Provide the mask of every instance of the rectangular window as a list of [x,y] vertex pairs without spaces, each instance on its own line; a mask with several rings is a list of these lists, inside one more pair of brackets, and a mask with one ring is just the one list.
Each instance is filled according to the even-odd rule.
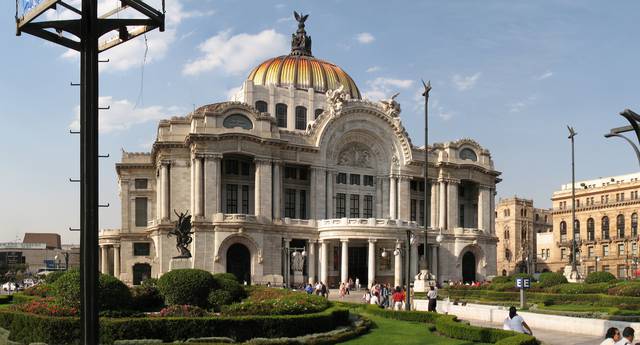
[[143,198],[137,197],[139,198],[135,198],[135,226],[138,227],[146,227],[147,225],[147,207],[148,203],[147,198]]
[[588,249],[588,257],[590,258],[594,256],[595,255],[594,248],[593,246],[589,246]]
[[622,279],[626,278],[626,269],[625,265],[618,265],[617,268],[618,279]]
[[363,185],[368,186],[374,186],[374,177],[370,175],[363,175]]
[[417,210],[417,200],[415,199],[411,199],[410,202],[410,221],[416,221],[417,219],[417,214],[416,216]]
[[417,182],[418,181],[412,180],[410,182],[410,190],[413,191],[418,191]]
[[242,205],[242,213],[245,214],[249,214],[249,186],[247,185],[242,185],[242,201],[241,199]]
[[242,162],[240,163],[241,171],[241,175],[245,176],[249,176],[251,171],[251,164],[248,162]]
[[297,179],[297,169],[294,167],[285,167],[285,179]]
[[306,190],[301,190],[299,191],[300,205],[300,219],[307,219],[307,203]]
[[351,194],[353,195],[350,195],[350,217],[353,218],[359,218],[360,216],[360,202],[359,195],[355,194]]
[[549,259],[550,257],[550,249],[546,249],[546,258]]
[[346,217],[346,194],[342,193],[337,193],[336,198],[336,216],[337,218],[341,218]]
[[338,173],[336,176],[336,183],[339,184],[346,184],[347,182],[347,174],[345,173]]
[[605,257],[609,256],[609,246],[607,245],[603,245],[603,256]]
[[620,243],[622,244],[618,244],[618,255],[620,256],[624,256],[625,254],[625,248],[624,244]]
[[561,260],[565,260],[567,257],[566,252],[567,252],[566,248],[562,248],[561,251]]
[[296,190],[294,189],[285,189],[285,217],[292,218],[296,218],[295,210],[296,202]]
[[360,175],[358,174],[350,174],[350,184],[353,185],[360,185]]
[[371,195],[366,195],[364,196],[364,200],[363,217],[366,218],[372,218],[373,216],[373,196]]
[[135,189],[138,190],[144,190],[148,188],[148,180],[146,179],[135,179]]
[[150,254],[150,243],[143,243],[145,242],[135,243],[134,241],[133,246],[133,255],[136,256],[149,256]]
[[225,160],[225,174],[232,175],[238,175],[239,173],[239,169],[238,164],[240,163],[236,160],[230,159],[229,160]]
[[238,193],[238,185],[232,184],[227,184],[226,187],[226,213],[230,213],[233,214],[238,212],[238,199],[237,201]]
[[602,267],[602,271],[607,272],[611,271],[610,270],[610,266],[608,265],[603,265]]
[[302,167],[298,169],[299,174],[298,179],[301,180],[307,180],[308,178],[308,169],[304,167]]
[[579,208],[580,206],[580,200],[578,199],[576,199],[576,207]]
[[459,212],[458,219],[459,217],[458,224],[459,222],[458,226],[461,227],[465,227],[465,210],[464,205],[459,205]]

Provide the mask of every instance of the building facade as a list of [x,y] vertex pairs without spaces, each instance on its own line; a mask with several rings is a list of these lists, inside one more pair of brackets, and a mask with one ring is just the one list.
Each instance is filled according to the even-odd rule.
[[42,271],[61,270],[68,268],[79,267],[79,245],[66,245],[62,244],[60,235],[55,233],[25,233],[24,237],[22,242],[10,242],[0,243],[0,268],[25,267],[26,272],[35,274]]
[[[394,256],[393,252],[407,253],[403,247],[408,229],[415,234],[416,242],[411,248],[411,275],[420,272],[424,249],[424,223],[428,224],[428,266],[439,281],[480,280],[496,274],[496,240],[493,215],[495,188],[499,179],[489,152],[473,140],[463,139],[429,146],[428,182],[424,186],[425,148],[413,146],[400,118],[400,106],[393,98],[376,102],[362,99],[356,83],[339,66],[314,57],[303,24],[299,24],[298,31],[292,35],[292,53],[265,61],[251,71],[241,90],[231,101],[206,105],[185,116],[160,121],[151,153],[123,152],[122,161],[116,165],[122,208],[122,227],[104,230],[100,234],[102,272],[115,275],[129,284],[136,284],[146,277],[157,277],[176,267],[192,267],[214,272],[230,272],[251,284],[280,283],[288,275],[292,282],[323,281],[334,287],[339,282],[358,278],[362,284],[378,281],[400,284],[404,265],[401,255]],[[175,226],[176,213],[188,211],[192,216],[193,241],[189,247],[193,258],[177,261],[176,240],[166,236]],[[430,218],[424,219],[424,188],[430,191]]]
[[516,273],[532,273],[539,272],[537,263],[542,258],[537,256],[538,250],[537,240],[540,234],[551,233],[552,227],[552,218],[551,211],[547,209],[535,208],[532,200],[515,197],[500,199],[496,208],[496,234],[498,238],[497,251],[497,273],[504,276]]
[[579,251],[576,257],[582,276],[595,271],[607,271],[619,278],[635,278],[637,274],[638,248],[638,213],[640,209],[640,199],[638,195],[640,188],[640,173],[631,174],[576,182],[575,188],[576,196],[576,220],[575,227],[571,227],[572,219],[572,191],[571,184],[566,184],[553,194],[554,249],[549,260],[549,269],[553,271],[561,271],[570,264],[571,247],[572,237],[576,240],[579,246]]

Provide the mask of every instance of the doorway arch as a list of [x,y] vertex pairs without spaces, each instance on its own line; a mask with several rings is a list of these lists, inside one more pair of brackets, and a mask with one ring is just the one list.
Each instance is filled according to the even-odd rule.
[[471,251],[467,251],[463,256],[462,261],[462,274],[463,282],[465,283],[469,282],[470,283],[476,281],[476,257]]
[[226,256],[226,272],[234,275],[240,283],[246,282],[249,285],[251,281],[251,254],[249,249],[244,245],[240,243],[235,243],[228,248]]
[[133,285],[139,285],[145,280],[151,278],[151,265],[150,265],[146,263],[136,263],[133,267]]

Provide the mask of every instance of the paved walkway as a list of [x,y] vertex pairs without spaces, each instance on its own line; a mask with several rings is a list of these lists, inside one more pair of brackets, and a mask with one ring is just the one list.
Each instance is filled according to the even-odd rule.
[[[603,339],[599,337],[566,332],[551,331],[540,329],[533,329],[534,335],[546,345],[598,345]],[[339,290],[335,289],[331,289],[330,292],[329,299],[335,301],[341,301],[355,303],[362,303],[361,298],[365,290],[353,291],[348,295],[346,295],[342,300],[339,295]],[[502,329],[502,324],[497,324],[475,320],[468,320],[472,325]]]

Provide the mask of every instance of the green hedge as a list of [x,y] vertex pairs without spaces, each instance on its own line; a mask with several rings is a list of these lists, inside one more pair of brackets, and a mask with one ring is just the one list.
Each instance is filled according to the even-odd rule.
[[585,280],[585,283],[589,284],[594,283],[598,283],[614,281],[616,280],[615,276],[609,272],[606,272],[602,271],[600,272],[593,272],[588,275]]
[[208,303],[207,299],[210,292],[215,288],[216,282],[212,274],[206,271],[198,269],[176,269],[163,274],[159,279],[157,285],[160,292],[163,296],[167,305],[195,305],[204,308],[208,308]]
[[[217,336],[226,336],[242,341],[258,337],[294,337],[311,333],[325,332],[349,323],[349,310],[335,307],[319,313],[302,315],[272,316],[211,317],[195,318],[168,318],[158,317],[110,319],[104,318],[100,320],[100,344],[113,344],[115,340],[154,338],[169,342],[191,338]],[[8,329],[11,333],[11,340],[27,343],[36,342],[44,342],[50,345],[65,344],[77,344],[80,337],[80,326],[78,318],[58,317],[48,317],[5,310],[0,310],[0,327]]]
[[13,298],[13,296],[11,295],[0,295],[0,304],[8,304],[12,302]]
[[558,285],[568,283],[567,279],[563,274],[555,272],[544,272],[540,274],[539,278],[540,284],[541,282],[542,287],[549,287]]
[[[557,294],[549,293],[527,292],[527,301],[534,303],[545,303],[550,301],[554,304],[581,303],[583,304],[587,303],[596,306],[609,306],[623,304],[629,304],[640,305],[640,297],[620,296],[614,296],[602,294]],[[441,297],[446,297],[447,293],[451,299],[473,300],[471,299],[484,299],[492,301],[505,302],[515,302],[519,301],[519,292],[501,292],[485,290],[469,291],[450,290],[446,291],[440,290]]]

